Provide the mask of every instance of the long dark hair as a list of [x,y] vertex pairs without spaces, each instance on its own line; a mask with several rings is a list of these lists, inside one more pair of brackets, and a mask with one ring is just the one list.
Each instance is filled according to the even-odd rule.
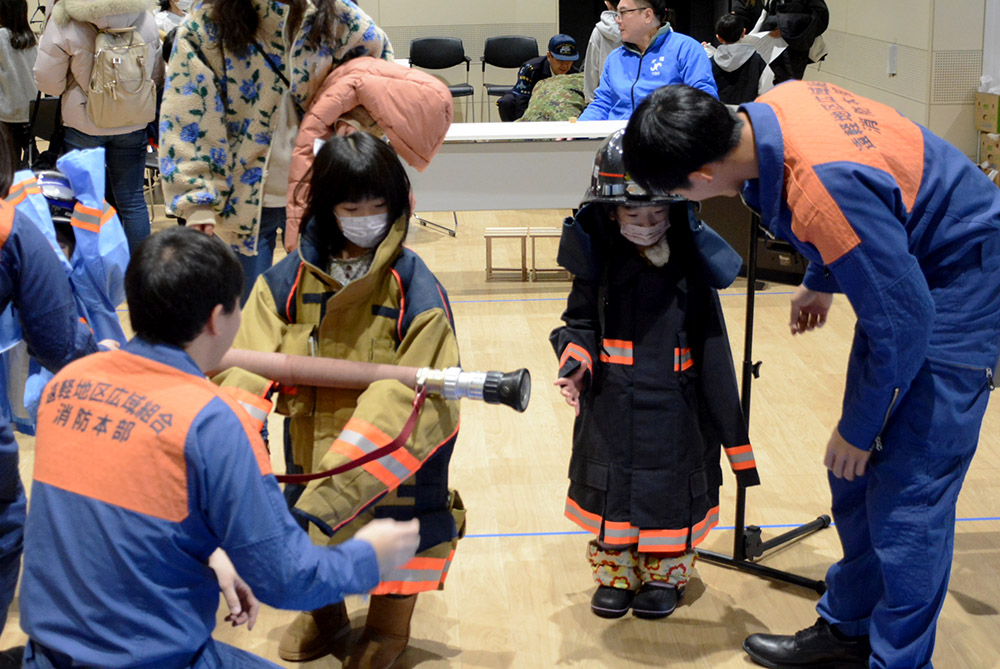
[[337,223],[333,208],[341,203],[385,198],[389,220],[392,224],[402,216],[410,217],[410,183],[405,170],[394,150],[386,143],[365,132],[360,131],[346,136],[336,136],[327,141],[320,150],[306,180],[299,187],[309,186],[309,195],[303,221],[312,222],[305,231],[323,258],[339,253],[344,247],[345,239]]
[[11,45],[16,50],[25,50],[38,44],[36,38],[29,25],[28,18],[28,9],[26,0],[0,0],[0,27],[8,28],[11,33]]
[[[211,20],[218,26],[219,38],[224,48],[238,56],[245,56],[254,40],[261,19],[248,0],[212,0],[212,9],[210,15]],[[316,11],[311,32],[307,41],[308,47],[317,48],[322,44],[332,42],[338,18],[336,14],[334,0],[315,0]],[[307,0],[288,0],[289,14],[287,20],[290,35],[294,36],[299,27],[307,5]]]

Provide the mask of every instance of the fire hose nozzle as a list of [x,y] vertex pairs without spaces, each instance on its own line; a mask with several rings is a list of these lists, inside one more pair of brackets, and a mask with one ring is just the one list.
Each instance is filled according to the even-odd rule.
[[445,369],[420,368],[416,377],[418,385],[425,386],[429,394],[437,394],[449,400],[467,398],[480,400],[493,404],[503,404],[511,407],[520,412],[524,412],[530,400],[531,384],[529,371],[524,368],[507,373],[497,371],[481,372],[465,372],[461,368],[454,367]]

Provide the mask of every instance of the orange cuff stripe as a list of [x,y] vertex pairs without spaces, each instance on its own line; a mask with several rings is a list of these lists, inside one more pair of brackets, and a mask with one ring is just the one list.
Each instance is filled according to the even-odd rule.
[[575,343],[570,343],[567,346],[560,360],[560,367],[562,367],[567,359],[572,358],[576,359],[584,363],[588,369],[593,369],[592,358],[587,350]]
[[736,455],[745,453],[752,452],[752,447],[750,444],[739,446],[724,449],[727,455]]
[[732,463],[731,466],[734,471],[739,471],[756,468],[756,464],[754,460],[749,461],[735,463]]

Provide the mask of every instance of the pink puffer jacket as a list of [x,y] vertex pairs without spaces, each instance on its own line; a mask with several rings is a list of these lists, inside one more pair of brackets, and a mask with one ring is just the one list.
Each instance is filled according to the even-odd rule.
[[290,250],[297,247],[298,233],[308,198],[308,185],[297,188],[306,176],[314,160],[313,144],[316,139],[328,138],[337,119],[356,107],[363,107],[385,133],[395,151],[411,166],[422,171],[441,147],[453,116],[452,98],[446,85],[431,75],[390,62],[369,57],[358,57],[332,70],[322,85],[301,123],[290,167],[285,245]]

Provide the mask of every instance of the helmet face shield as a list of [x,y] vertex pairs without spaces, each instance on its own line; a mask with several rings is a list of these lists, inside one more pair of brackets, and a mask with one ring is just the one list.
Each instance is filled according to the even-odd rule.
[[50,213],[55,223],[70,223],[76,203],[75,194],[68,178],[59,171],[50,170],[36,172],[36,180],[42,194],[49,206]]
[[642,206],[654,204],[665,204],[684,201],[683,197],[673,194],[650,194],[630,178],[625,169],[623,154],[623,146],[624,128],[609,136],[598,150],[595,159],[590,186],[584,195],[582,203],[595,202],[636,206]]

